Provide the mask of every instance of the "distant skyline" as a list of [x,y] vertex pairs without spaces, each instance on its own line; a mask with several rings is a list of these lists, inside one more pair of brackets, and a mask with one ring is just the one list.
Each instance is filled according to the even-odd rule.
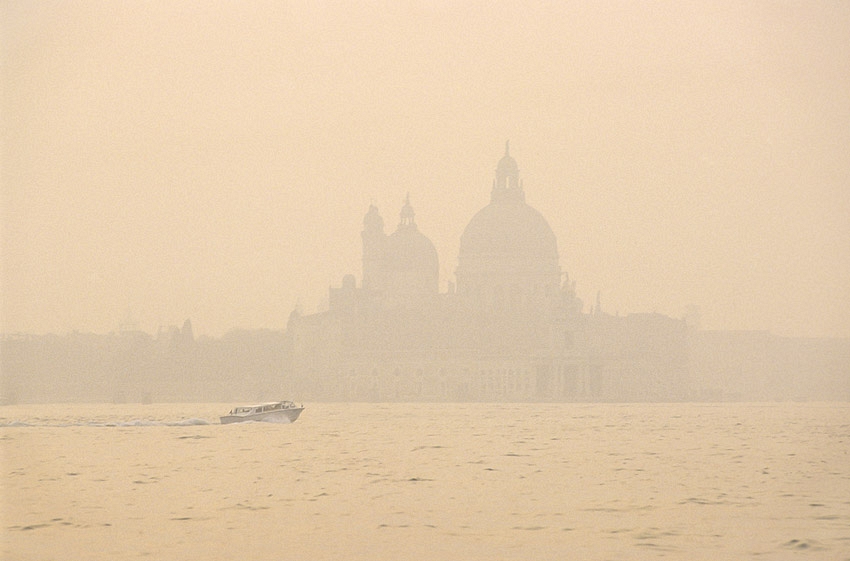
[[528,203],[544,215],[557,236],[561,268],[570,275],[587,310],[600,291],[603,310],[613,314],[655,312],[681,318],[689,306],[698,306],[705,329],[768,330],[779,335],[850,337],[850,3],[627,2],[494,4],[481,2],[317,3],[34,2],[7,0],[0,3],[2,107],[0,328],[5,332],[116,331],[129,312],[144,332],[191,319],[196,334],[218,336],[232,328],[283,328],[292,309],[316,310],[346,273],[361,278],[361,220],[373,202],[392,232],[408,192],[419,229],[433,241],[439,254],[441,292],[454,280],[460,236],[471,217],[489,201],[491,182],[506,139],[520,168]]

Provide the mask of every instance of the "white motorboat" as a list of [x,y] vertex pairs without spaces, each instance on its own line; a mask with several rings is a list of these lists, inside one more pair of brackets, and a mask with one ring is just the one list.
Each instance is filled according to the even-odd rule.
[[220,418],[222,424],[251,421],[259,421],[283,423],[290,423],[295,421],[304,409],[303,405],[297,405],[291,401],[281,401],[248,406],[241,406],[233,408],[228,414]]

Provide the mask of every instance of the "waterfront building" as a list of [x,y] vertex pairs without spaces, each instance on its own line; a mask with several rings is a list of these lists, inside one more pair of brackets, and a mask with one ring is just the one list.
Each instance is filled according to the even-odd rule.
[[339,287],[330,288],[328,310],[307,316],[293,311],[287,324],[285,383],[298,398],[313,400],[420,401],[649,401],[685,399],[689,394],[687,326],[684,321],[657,314],[634,314],[622,317],[604,314],[598,304],[587,313],[567,272],[561,269],[556,237],[543,214],[527,204],[519,169],[507,146],[496,168],[489,203],[473,216],[461,236],[456,279],[445,293],[439,293],[438,254],[431,240],[418,229],[409,195],[401,209],[397,229],[388,235],[378,209],[372,204],[365,214],[362,233],[362,274],[360,284],[353,275],[345,275]]

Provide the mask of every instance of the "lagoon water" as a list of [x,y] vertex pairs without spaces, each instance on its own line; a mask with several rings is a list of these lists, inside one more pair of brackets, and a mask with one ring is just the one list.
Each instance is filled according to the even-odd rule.
[[2,560],[212,560],[219,559],[398,560],[729,559],[850,559],[850,404],[316,404],[310,404],[295,424],[250,423],[220,426],[217,417],[235,404],[73,405],[21,405],[0,407],[0,443],[2,451]]

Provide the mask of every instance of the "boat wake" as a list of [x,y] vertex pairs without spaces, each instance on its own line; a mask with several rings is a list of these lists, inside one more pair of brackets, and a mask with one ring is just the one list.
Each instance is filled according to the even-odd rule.
[[190,418],[173,421],[161,421],[145,419],[137,419],[126,421],[103,421],[83,420],[67,422],[33,422],[13,421],[6,423],[0,423],[0,428],[53,427],[59,428],[68,427],[151,427],[164,426],[171,427],[211,425],[210,421],[198,418]]

